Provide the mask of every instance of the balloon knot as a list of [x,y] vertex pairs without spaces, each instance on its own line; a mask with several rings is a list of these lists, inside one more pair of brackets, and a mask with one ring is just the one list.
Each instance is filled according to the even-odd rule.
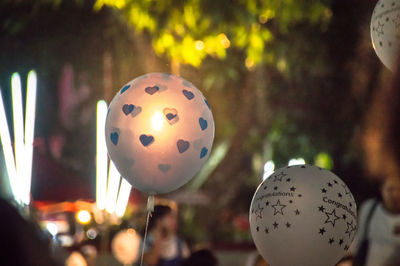
[[151,213],[154,212],[154,208],[155,200],[154,194],[150,194],[148,198],[147,205],[147,211]]

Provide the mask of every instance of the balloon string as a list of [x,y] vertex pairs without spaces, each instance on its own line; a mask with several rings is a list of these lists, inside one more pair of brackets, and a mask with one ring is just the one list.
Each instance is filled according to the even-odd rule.
[[149,219],[151,215],[151,213],[149,210],[147,213],[147,218],[145,232],[143,242],[141,258],[140,266],[144,265],[143,264],[144,254],[146,244],[147,234],[148,229]]
[[153,211],[154,211],[154,195],[150,195],[148,198],[147,207],[147,217],[145,230],[143,242],[141,258],[140,266],[144,265],[143,264],[144,254],[146,243],[147,236],[148,230],[149,220]]

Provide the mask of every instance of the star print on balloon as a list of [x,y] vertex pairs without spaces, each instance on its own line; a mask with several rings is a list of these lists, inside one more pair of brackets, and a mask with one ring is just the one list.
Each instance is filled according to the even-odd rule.
[[[209,157],[214,137],[214,122],[210,107],[204,96],[193,84],[178,76],[162,73],[151,73],[139,77],[129,82],[121,88],[110,104],[106,121],[106,142],[109,155],[121,175],[137,189],[152,194],[166,193],[175,190],[190,180],[200,169]],[[132,160],[136,163],[126,163]]]
[[340,219],[337,215],[336,217],[335,209],[333,209],[331,213],[325,212],[325,213],[327,217],[326,221],[324,222],[327,223],[331,223],[333,227],[335,226],[335,222]]
[[273,207],[274,211],[274,215],[278,214],[282,214],[283,216],[283,208],[287,207],[285,206],[287,205],[280,204],[280,200],[279,199],[275,205],[270,205]]
[[379,36],[384,34],[383,28],[384,24],[381,24],[379,20],[378,23],[378,24],[376,28],[376,32],[378,33],[378,37],[381,37]]
[[251,234],[258,251],[270,265],[288,265],[305,266],[314,265],[319,266],[334,265],[344,254],[353,240],[357,226],[356,206],[353,196],[343,181],[331,172],[314,166],[306,165],[279,168],[259,185],[252,200],[249,214]]
[[259,204],[258,207],[254,212],[256,215],[257,220],[258,218],[262,219],[262,211],[263,209]]
[[396,66],[400,43],[400,0],[379,0],[375,6],[371,20],[370,30],[373,47],[379,58],[386,67],[393,71]]
[[274,183],[275,182],[277,181],[282,182],[282,178],[286,176],[287,175],[283,172],[279,172],[281,173],[275,174],[273,175],[274,179]]
[[356,231],[356,227],[357,226],[353,225],[353,219],[350,224],[348,221],[347,224],[346,235],[347,233],[350,238],[351,236],[351,234]]
[[398,13],[395,18],[392,19],[393,24],[394,23],[396,30],[399,30],[400,24],[400,14]]

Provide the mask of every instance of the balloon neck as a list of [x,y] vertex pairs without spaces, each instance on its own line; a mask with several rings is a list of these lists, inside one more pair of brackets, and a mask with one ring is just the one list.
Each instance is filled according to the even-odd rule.
[[150,194],[147,201],[147,212],[151,212],[150,213],[154,212],[154,205],[155,199],[154,194]]

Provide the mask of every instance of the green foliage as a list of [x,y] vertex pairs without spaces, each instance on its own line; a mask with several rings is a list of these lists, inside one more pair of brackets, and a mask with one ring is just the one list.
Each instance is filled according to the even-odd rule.
[[289,159],[300,157],[304,158],[307,163],[313,163],[313,158],[318,152],[315,146],[311,142],[310,135],[306,134],[302,130],[299,126],[290,119],[293,119],[282,113],[280,114],[276,116],[274,121],[271,127],[268,135],[268,139],[272,147],[273,147],[272,158],[275,161],[277,169],[288,164]]
[[232,4],[224,1],[204,0],[172,1],[174,0],[159,1],[119,0],[115,1],[105,0],[97,0],[94,8],[98,10],[105,6],[109,6],[123,11],[127,19],[138,32],[146,32],[151,34],[153,48],[157,54],[165,56],[171,60],[197,67],[202,63],[207,56],[219,59],[225,59],[229,50],[244,52],[244,64],[250,69],[264,61],[271,62],[274,58],[267,50],[268,43],[272,42],[276,33],[287,33],[291,25],[302,22],[318,23],[325,26],[332,14],[324,1],[301,1],[287,0],[283,1],[263,0],[243,0]]
[[333,160],[331,156],[327,153],[325,152],[321,152],[317,154],[314,159],[314,163],[315,165],[328,170],[332,170],[333,166]]

